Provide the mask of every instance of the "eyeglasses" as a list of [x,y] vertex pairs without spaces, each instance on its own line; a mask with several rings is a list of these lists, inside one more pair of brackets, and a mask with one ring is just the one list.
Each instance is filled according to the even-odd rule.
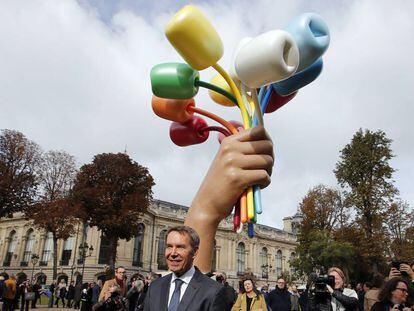
[[404,293],[408,293],[408,290],[405,288],[395,288],[403,292]]

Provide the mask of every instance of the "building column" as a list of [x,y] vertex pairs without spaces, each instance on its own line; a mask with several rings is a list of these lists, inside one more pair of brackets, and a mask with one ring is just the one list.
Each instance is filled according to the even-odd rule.
[[[23,235],[21,239],[21,244],[18,256],[18,264],[20,267],[20,261],[21,263],[24,259],[24,253],[26,246],[27,239],[27,235]],[[29,260],[28,263],[30,262]]]
[[235,267],[234,255],[234,251],[233,244],[234,246],[234,241],[230,239],[227,244],[228,246],[228,250],[229,256],[227,258],[227,270],[232,271],[232,267]]
[[158,251],[159,237],[157,236],[153,242],[154,243],[155,243],[153,251],[153,259],[152,266],[153,270],[158,270],[158,259],[157,261],[158,255]]

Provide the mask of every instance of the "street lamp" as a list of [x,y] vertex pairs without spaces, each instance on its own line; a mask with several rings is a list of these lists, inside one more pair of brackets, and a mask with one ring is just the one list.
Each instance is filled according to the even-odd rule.
[[81,282],[83,283],[84,270],[85,266],[85,260],[86,258],[91,256],[94,249],[92,245],[89,246],[87,242],[85,242],[79,246],[79,255],[82,260],[82,269]]
[[261,265],[262,271],[262,278],[264,274],[265,278],[266,278],[266,284],[268,285],[269,274],[269,270],[273,269],[272,268],[272,265],[267,264],[263,265],[265,264]]
[[36,254],[32,254],[31,256],[32,270],[31,279],[31,283],[33,283],[34,268],[36,264],[37,264],[39,260],[39,256]]

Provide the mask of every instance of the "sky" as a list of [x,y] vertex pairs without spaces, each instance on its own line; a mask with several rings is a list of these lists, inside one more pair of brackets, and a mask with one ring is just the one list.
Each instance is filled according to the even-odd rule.
[[[151,109],[151,89],[149,75],[151,68],[158,63],[183,61],[164,36],[164,27],[175,12],[188,3],[184,1],[160,1],[36,0],[26,1],[2,0],[0,6],[0,129],[17,129],[46,150],[64,150],[76,157],[79,166],[92,161],[94,155],[105,152],[126,152],[139,164],[148,167],[155,180],[154,198],[189,206],[219,146],[214,134],[203,144],[182,148],[174,145],[168,137],[170,122],[156,117]],[[319,184],[337,187],[333,170],[343,148],[358,129],[383,130],[391,140],[395,157],[390,164],[397,170],[393,178],[403,200],[414,206],[414,193],[410,184],[414,175],[413,160],[414,150],[413,137],[414,129],[412,100],[414,96],[414,42],[409,38],[414,31],[414,2],[407,0],[385,1],[381,0],[349,1],[300,1],[240,0],[236,1],[199,1],[191,2],[202,10],[217,30],[224,44],[224,56],[219,62],[226,70],[230,68],[234,50],[243,37],[253,37],[270,30],[282,29],[296,16],[306,12],[315,12],[324,18],[330,30],[331,44],[324,56],[324,70],[315,82],[300,90],[293,100],[276,112],[265,116],[265,126],[274,141],[276,160],[271,185],[261,192],[265,212],[258,219],[260,223],[281,228],[283,217],[294,215],[301,200],[311,188]],[[206,91],[201,90],[195,99],[198,107],[212,111],[228,120],[242,120],[237,109],[219,106],[210,99]],[[202,80],[208,81],[216,74],[212,69],[200,71]]]

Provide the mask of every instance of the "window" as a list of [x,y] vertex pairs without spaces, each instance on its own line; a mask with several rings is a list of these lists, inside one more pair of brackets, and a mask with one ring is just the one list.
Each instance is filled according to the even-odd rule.
[[20,265],[23,265],[29,263],[30,259],[31,259],[32,251],[35,240],[35,235],[33,230],[31,228],[27,233],[26,239],[25,252],[24,250],[23,263],[25,263]]
[[139,224],[138,227],[137,235],[135,237],[134,241],[133,260],[132,265],[134,266],[138,266],[142,267],[142,259],[143,243],[145,227],[143,224]]
[[51,257],[53,244],[53,236],[52,232],[48,232],[47,235],[44,245],[42,256],[42,262],[47,264],[47,263]]
[[292,266],[292,262],[296,259],[296,255],[293,251],[290,256],[289,262],[290,266],[290,275],[292,276],[294,275],[296,271],[294,267]]
[[244,273],[245,269],[245,247],[244,243],[240,242],[238,245],[236,253],[237,253],[237,273],[238,275],[242,275]]
[[[102,234],[101,236],[101,240],[99,254],[98,264],[108,264],[109,256],[109,238]],[[81,257],[81,262],[79,263],[83,263],[83,259]]]
[[282,275],[282,251],[280,250],[278,250],[276,254],[276,276],[279,277]]
[[269,267],[268,262],[268,251],[266,247],[263,247],[260,253],[260,258],[262,273],[262,278],[268,278]]
[[166,270],[168,269],[165,258],[166,238],[166,236],[167,230],[163,230],[160,232],[159,239],[159,240],[157,252],[157,259],[158,269],[162,270]]
[[16,245],[17,240],[16,236],[16,232],[14,230],[10,232],[8,240],[8,246],[6,254],[4,261],[3,266],[10,266],[10,265],[13,255]]
[[70,236],[68,239],[64,240],[63,248],[62,252],[61,261],[60,265],[69,265],[69,263],[72,253],[74,236]]

